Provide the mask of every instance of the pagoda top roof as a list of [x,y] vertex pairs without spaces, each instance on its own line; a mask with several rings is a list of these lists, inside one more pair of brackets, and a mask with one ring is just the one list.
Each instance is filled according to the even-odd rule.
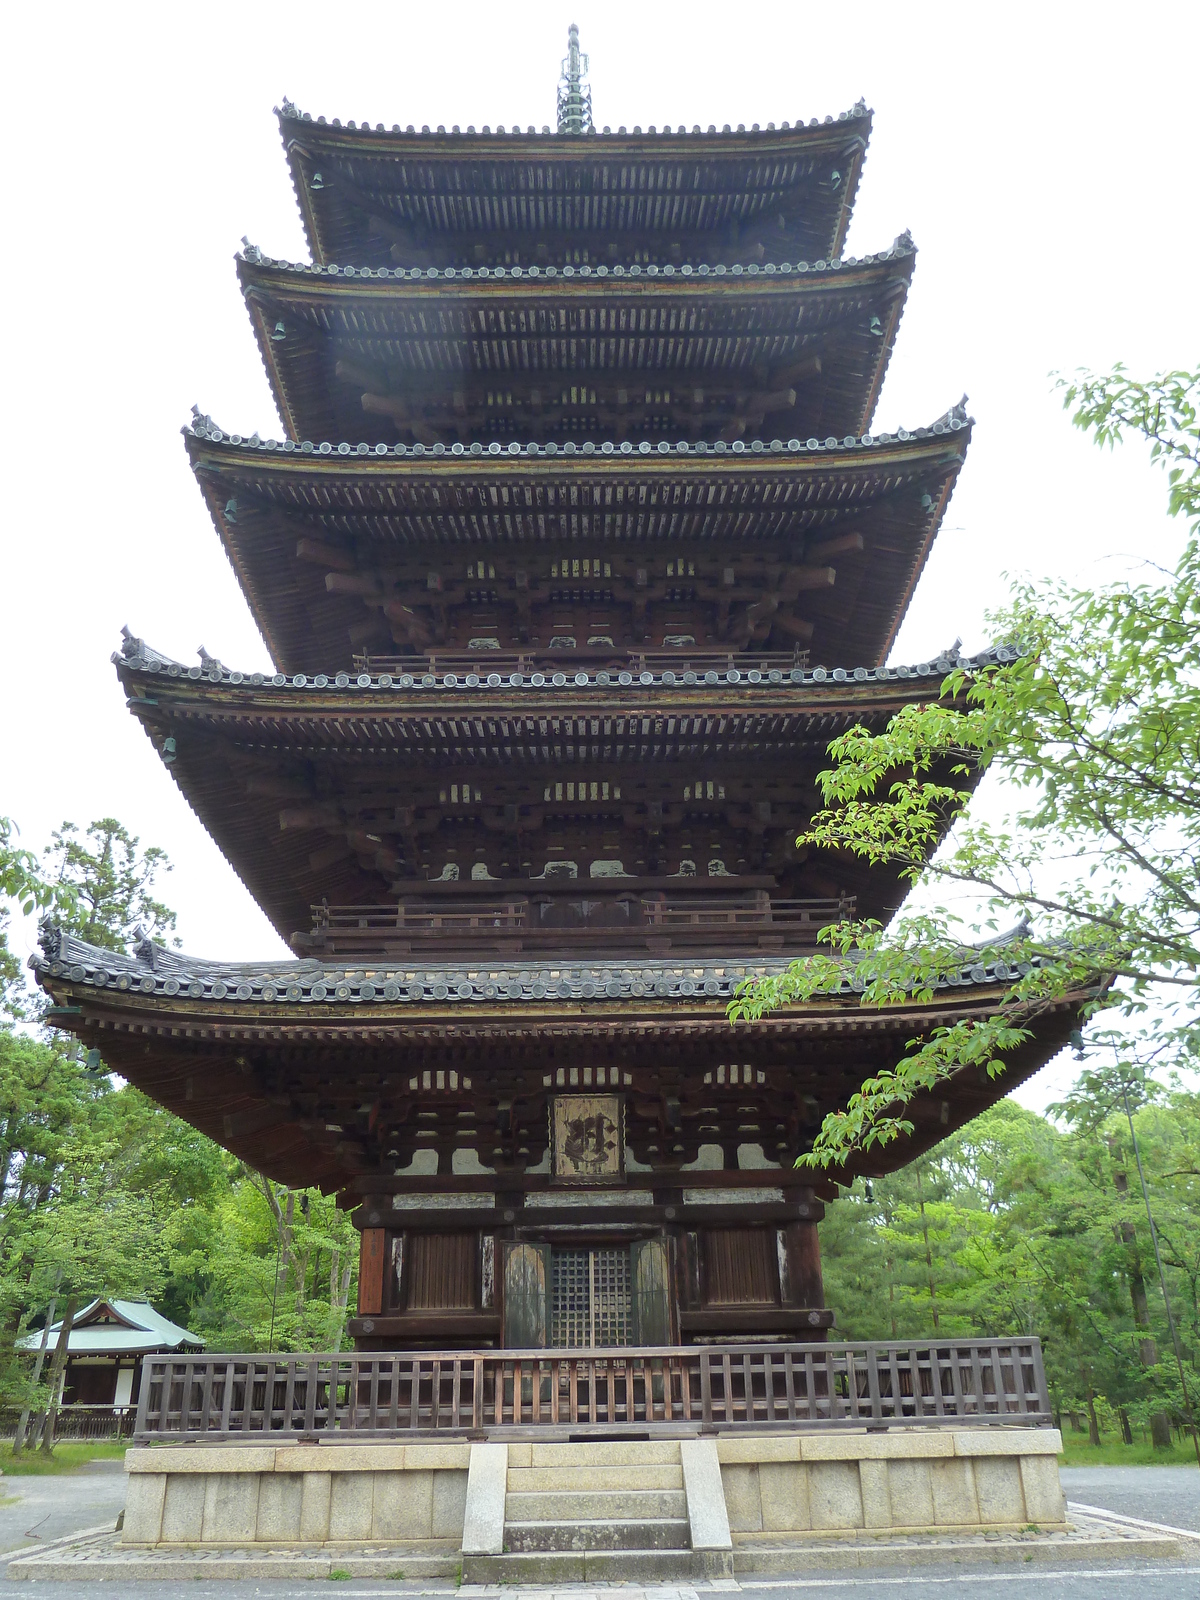
[[[556,542],[618,556],[673,545],[749,551],[847,532],[865,541],[839,558],[836,596],[814,600],[812,651],[817,658],[883,662],[928,554],[969,440],[971,423],[960,405],[929,427],[877,435],[705,444],[625,443],[422,445],[277,441],[226,434],[199,414],[185,433],[187,448],[220,536],[279,670],[294,675],[349,656],[345,641],[364,615],[362,601],[335,591],[313,564],[297,558],[301,540],[345,547],[337,559],[359,564],[404,558],[451,560],[478,554],[536,557]],[[404,601],[419,607],[427,595]]]
[[840,254],[871,129],[871,113],[862,102],[835,118],[762,128],[593,130],[581,135],[520,128],[417,129],[316,120],[287,101],[276,113],[314,260],[373,265],[431,252],[444,256],[477,247],[489,255],[549,237],[570,260],[590,245],[593,253],[621,234],[650,245],[687,247],[693,235],[754,238],[769,248],[776,238],[814,259]]

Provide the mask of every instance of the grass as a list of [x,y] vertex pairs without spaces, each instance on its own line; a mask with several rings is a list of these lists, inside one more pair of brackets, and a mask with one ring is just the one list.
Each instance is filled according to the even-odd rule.
[[1061,1465],[1073,1467],[1088,1466],[1121,1466],[1196,1465],[1196,1452],[1190,1437],[1175,1441],[1170,1449],[1158,1450],[1146,1439],[1127,1446],[1119,1437],[1103,1436],[1099,1447],[1092,1446],[1085,1435],[1063,1432],[1064,1447],[1058,1458]]
[[123,1459],[128,1441],[97,1440],[99,1441],[61,1442],[55,1445],[52,1457],[46,1457],[37,1451],[23,1452],[17,1458],[13,1458],[11,1442],[0,1443],[0,1466],[5,1476],[48,1475],[71,1471],[94,1459]]

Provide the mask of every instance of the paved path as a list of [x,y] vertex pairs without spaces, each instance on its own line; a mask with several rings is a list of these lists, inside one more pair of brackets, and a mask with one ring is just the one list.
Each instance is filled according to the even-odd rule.
[[[973,1571],[870,1574],[813,1575],[797,1580],[772,1580],[772,1586],[729,1583],[682,1588],[625,1586],[608,1589],[585,1586],[535,1590],[513,1587],[502,1590],[374,1580],[342,1581],[140,1582],[125,1591],[136,1600],[314,1600],[327,1593],[339,1600],[536,1600],[719,1600],[732,1593],[750,1600],[920,1600],[1002,1600],[1055,1600],[1199,1600],[1200,1564],[1155,1562],[1081,1569],[1037,1569],[1027,1575],[993,1567]],[[0,1579],[0,1600],[96,1600],[96,1585],[87,1583],[10,1583]]]
[[1200,1532],[1200,1469],[1195,1466],[1063,1467],[1059,1474],[1068,1501],[1091,1505],[1124,1515]]
[[126,1479],[121,1459],[95,1460],[72,1472],[48,1476],[26,1476],[8,1475],[0,1478],[0,1497],[18,1499],[16,1504],[0,1506],[0,1551],[8,1552],[57,1539],[78,1530],[107,1523],[112,1525],[125,1503]]

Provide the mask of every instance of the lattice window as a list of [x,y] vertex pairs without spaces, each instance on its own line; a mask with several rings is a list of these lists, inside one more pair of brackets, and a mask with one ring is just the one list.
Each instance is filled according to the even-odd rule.
[[552,561],[551,577],[556,579],[579,578],[612,578],[611,563],[598,558],[576,557]]
[[730,1085],[763,1085],[766,1081],[766,1073],[761,1069],[757,1069],[748,1064],[736,1064],[720,1065],[714,1071],[710,1070],[704,1074],[703,1082],[707,1084]]
[[584,781],[547,784],[544,791],[544,801],[576,801],[621,799],[620,786],[600,781]]
[[588,1348],[627,1345],[631,1339],[632,1312],[630,1258],[628,1249],[554,1249],[552,1256],[552,1294],[550,1344],[558,1348]]
[[726,796],[725,786],[717,780],[698,780],[693,784],[685,785],[683,795],[684,801],[697,800],[724,800]]
[[452,1069],[428,1069],[409,1078],[408,1085],[410,1090],[417,1091],[458,1093],[460,1089],[469,1090],[473,1087],[471,1076],[460,1076],[458,1072]]
[[466,783],[460,784],[455,783],[440,789],[440,804],[472,804],[472,789],[475,803],[480,803],[482,799],[482,794],[479,788]]
[[558,1087],[616,1087],[622,1084],[628,1086],[632,1084],[632,1074],[615,1066],[594,1068],[590,1067],[557,1068],[554,1074],[543,1074],[543,1086],[550,1087],[552,1083]]

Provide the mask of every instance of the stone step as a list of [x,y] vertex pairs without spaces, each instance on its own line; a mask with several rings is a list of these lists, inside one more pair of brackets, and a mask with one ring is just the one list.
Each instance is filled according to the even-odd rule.
[[521,1493],[562,1491],[569,1486],[570,1491],[665,1490],[683,1489],[682,1467],[677,1464],[645,1465],[598,1465],[571,1467],[568,1472],[565,1463],[561,1466],[508,1467],[506,1480],[508,1493]]
[[[677,1465],[681,1462],[680,1440],[635,1441],[618,1440],[596,1441],[581,1440],[576,1442],[554,1441],[534,1443],[523,1448],[520,1444],[509,1445],[509,1456],[511,1465],[534,1468],[555,1467],[608,1467]],[[528,1460],[521,1459],[528,1453]]]
[[625,1552],[680,1551],[689,1550],[688,1525],[686,1518],[576,1519],[514,1522],[506,1519],[504,1538],[506,1551],[516,1553],[530,1552],[621,1551]]
[[553,1585],[575,1582],[599,1584],[654,1581],[671,1582],[708,1577],[733,1577],[730,1552],[695,1552],[688,1549],[671,1550],[515,1552],[503,1555],[471,1555],[463,1557],[463,1584],[507,1584]]
[[553,1521],[557,1519],[648,1518],[687,1518],[686,1496],[682,1489],[560,1490],[547,1492],[508,1492],[506,1499],[506,1520],[514,1522]]

